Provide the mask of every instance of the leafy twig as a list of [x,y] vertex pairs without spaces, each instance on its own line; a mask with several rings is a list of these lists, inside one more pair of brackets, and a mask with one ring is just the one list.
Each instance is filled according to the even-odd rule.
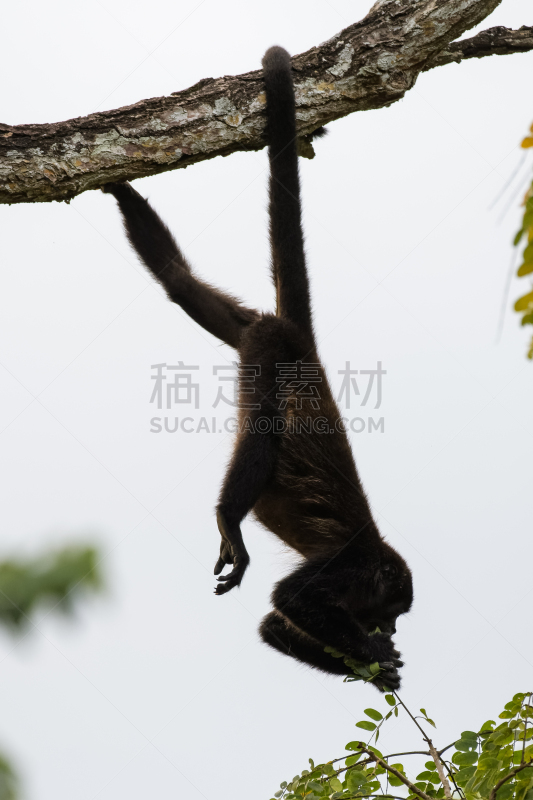
[[438,752],[435,748],[431,739],[427,735],[396,692],[394,694],[399,702],[403,707],[420,731],[424,739],[428,745],[431,756],[435,764],[436,769],[443,787],[445,796],[448,800],[452,800],[452,791],[448,780],[444,772],[442,760]]
[[509,780],[524,769],[533,767],[533,761],[528,763],[523,763],[513,770],[506,776],[496,783],[491,792],[488,800],[495,800],[497,791]]
[[367,754],[370,759],[392,774],[405,785],[409,788],[412,793],[422,798],[422,800],[433,800],[432,798],[413,784],[408,778],[399,771],[390,765],[382,758],[378,756],[361,742],[358,742],[358,749]]

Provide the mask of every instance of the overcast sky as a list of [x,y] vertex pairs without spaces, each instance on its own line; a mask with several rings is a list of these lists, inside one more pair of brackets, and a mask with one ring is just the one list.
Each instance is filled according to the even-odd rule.
[[[375,689],[322,676],[270,650],[258,641],[257,623],[268,610],[271,585],[289,571],[294,558],[252,520],[242,526],[252,562],[241,589],[215,598],[212,571],[220,543],[213,511],[232,441],[223,426],[233,409],[217,398],[218,386],[235,356],[168,302],[127,247],[113,198],[89,191],[69,204],[0,206],[0,323],[2,556],[33,553],[71,538],[99,541],[109,591],[82,606],[75,625],[42,614],[32,635],[19,642],[0,634],[0,746],[21,769],[27,800],[102,800],[160,798],[267,800],[281,783],[306,767],[308,757],[325,761],[341,755],[365,706],[385,706]],[[405,658],[402,696],[415,709],[424,706],[437,723],[440,746],[498,713],[515,692],[533,689],[531,462],[533,364],[525,359],[529,335],[511,309],[528,282],[514,279],[507,298],[505,290],[520,202],[532,165],[521,161],[520,141],[532,121],[532,53],[455,64],[423,74],[404,100],[387,109],[356,114],[331,124],[314,161],[301,161],[306,237],[320,351],[338,396],[344,368],[386,370],[380,409],[375,385],[363,407],[367,376],[358,375],[360,395],[352,394],[345,416],[356,421],[351,438],[361,476],[384,535],[407,559],[414,573],[415,605],[398,624],[397,643]],[[53,122],[184,89],[201,78],[258,69],[264,49],[277,42],[297,54],[365,15],[371,3],[360,0],[271,0],[266,6],[235,0],[66,3],[12,3],[3,15],[1,122]],[[259,308],[273,309],[266,234],[266,152],[233,155],[134,183],[165,218],[199,273]],[[155,407],[151,365],[184,363],[199,389],[199,403]],[[482,26],[532,24],[530,0],[506,0]],[[418,746],[414,730],[400,719],[379,740],[384,753]],[[151,432],[153,417],[192,418],[193,433]],[[517,166],[517,177],[502,198],[490,208]],[[368,432],[368,418],[383,419],[382,428]],[[502,303],[505,307],[503,334],[497,339]]]

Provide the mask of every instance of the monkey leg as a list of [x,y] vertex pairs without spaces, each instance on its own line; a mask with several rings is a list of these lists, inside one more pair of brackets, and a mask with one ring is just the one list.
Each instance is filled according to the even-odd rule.
[[[379,687],[385,685],[392,689],[399,688],[398,669],[403,665],[389,635],[384,633],[368,634],[357,620],[358,607],[363,608],[368,595],[358,568],[346,551],[327,558],[309,560],[276,585],[272,597],[274,607],[298,629],[324,646],[331,646],[350,657],[368,664],[378,662],[383,671],[375,683]],[[359,603],[356,592],[358,581],[361,585]],[[346,602],[349,595],[350,605]]]
[[288,619],[277,611],[272,611],[263,619],[259,631],[263,641],[283,654],[291,657],[303,663],[327,673],[338,675],[352,675],[351,669],[345,665],[343,659],[333,657],[324,651],[324,645],[309,636],[290,623]]
[[138,255],[158,282],[164,287],[170,300],[180,305],[188,315],[210,333],[233,347],[238,348],[243,329],[259,317],[258,312],[247,308],[234,298],[197,278],[194,274],[169,230],[147,201],[128,183],[110,183],[102,186],[102,192],[114,195],[119,205],[128,238]]

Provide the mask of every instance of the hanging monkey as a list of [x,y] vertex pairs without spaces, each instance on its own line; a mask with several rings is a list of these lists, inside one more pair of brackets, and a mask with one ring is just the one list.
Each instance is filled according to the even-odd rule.
[[[217,522],[221,537],[220,555],[213,570],[218,577],[216,595],[222,595],[240,584],[250,561],[239,526],[249,512],[303,558],[301,564],[275,586],[272,596],[273,609],[260,624],[262,639],[280,652],[327,673],[349,675],[352,669],[323,650],[327,646],[366,663],[379,662],[382,671],[374,683],[379,689],[399,687],[400,656],[392,640],[397,617],[410,609],[413,596],[411,573],[404,559],[382,538],[372,516],[334,398],[317,354],[302,231],[294,93],[289,53],[279,47],[271,47],[263,58],[270,170],[269,195],[271,266],[277,301],[275,314],[258,312],[196,277],[167,227],[144,198],[127,183],[107,183],[102,189],[117,199],[129,241],[156,280],[162,284],[171,300],[181,306],[199,325],[238,351],[241,367],[241,390],[245,365],[255,366],[254,403],[242,394],[239,431],[217,505]],[[314,375],[320,386],[319,399],[298,397],[298,391],[289,387],[280,403],[279,371],[288,364]]]

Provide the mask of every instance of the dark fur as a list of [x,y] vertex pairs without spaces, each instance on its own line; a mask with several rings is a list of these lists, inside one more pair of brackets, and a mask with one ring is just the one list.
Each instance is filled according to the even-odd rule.
[[[307,664],[332,674],[350,674],[343,661],[323,652],[327,644],[354,658],[385,665],[380,686],[398,687],[401,662],[391,639],[397,616],[409,610],[412,600],[411,573],[403,558],[381,538],[363,491],[346,435],[340,430],[341,418],[321,365],[319,411],[306,401],[300,410],[294,396],[289,399],[286,409],[280,413],[276,381],[278,363],[319,363],[314,335],[301,220],[294,95],[289,54],[275,46],[263,58],[267,103],[267,130],[270,165],[270,233],[273,278],[277,297],[276,314],[261,314],[196,278],[170,233],[146,201],[128,184],[107,184],[103,190],[116,196],[130,242],[169,296],[208,331],[238,350],[242,365],[258,365],[262,369],[254,384],[259,410],[240,412],[255,421],[260,417],[325,418],[332,433],[314,433],[296,429],[265,433],[240,432],[222,488],[216,513],[222,544],[214,574],[219,575],[227,564],[233,569],[219,578],[216,594],[222,594],[240,584],[249,561],[239,525],[249,512],[303,557],[303,564],[276,585],[272,598],[275,610],[263,620],[260,631],[265,642]],[[382,633],[369,635],[378,625]]]

